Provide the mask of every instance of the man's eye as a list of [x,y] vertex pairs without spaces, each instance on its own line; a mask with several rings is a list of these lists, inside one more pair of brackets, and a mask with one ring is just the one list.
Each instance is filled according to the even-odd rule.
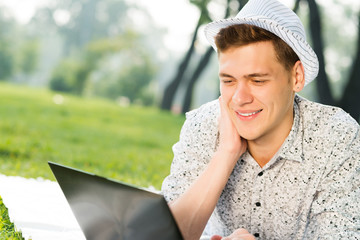
[[263,80],[254,80],[252,81],[256,84],[263,84],[267,81]]
[[232,80],[222,80],[223,83],[232,83],[234,81]]

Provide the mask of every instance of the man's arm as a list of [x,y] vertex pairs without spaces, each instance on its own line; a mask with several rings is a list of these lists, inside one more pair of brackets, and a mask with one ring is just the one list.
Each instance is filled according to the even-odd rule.
[[213,157],[208,165],[193,184],[187,189],[185,193],[169,205],[173,213],[183,235],[186,240],[191,239],[199,239],[205,227],[207,222],[210,217],[234,167],[238,159],[245,151],[247,146],[245,140],[241,139],[230,119],[227,104],[225,104],[220,97],[220,106],[221,112],[219,129],[220,135],[219,142],[219,146]]

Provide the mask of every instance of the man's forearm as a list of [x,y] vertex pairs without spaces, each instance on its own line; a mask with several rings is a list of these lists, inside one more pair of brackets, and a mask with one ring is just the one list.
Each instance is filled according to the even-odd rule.
[[199,177],[180,198],[171,203],[170,207],[183,235],[186,240],[199,239],[214,209],[223,189],[225,186],[238,158],[238,154],[233,154],[220,152],[216,152],[209,164]]

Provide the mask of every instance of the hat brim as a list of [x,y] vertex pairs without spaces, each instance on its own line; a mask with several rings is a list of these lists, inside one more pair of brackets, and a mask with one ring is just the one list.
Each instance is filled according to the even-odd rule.
[[256,26],[262,28],[271,32],[276,35],[288,44],[294,51],[298,56],[304,67],[305,77],[305,85],[306,85],[316,78],[319,70],[319,64],[318,59],[315,53],[308,43],[295,32],[291,31],[280,25],[276,22],[266,17],[246,17],[242,18],[234,18],[221,20],[210,23],[205,27],[205,35],[207,39],[216,52],[217,48],[215,42],[215,37],[221,29],[234,25],[247,24]]

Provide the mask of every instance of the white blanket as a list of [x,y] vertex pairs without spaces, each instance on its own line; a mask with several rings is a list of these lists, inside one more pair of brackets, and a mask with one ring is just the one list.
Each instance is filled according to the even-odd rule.
[[58,184],[49,180],[37,179],[27,179],[20,177],[5,176],[0,174],[0,194],[6,207],[8,208],[10,220],[14,223],[17,230],[22,232],[24,239],[41,240],[65,240],[86,240],[66,200]]

